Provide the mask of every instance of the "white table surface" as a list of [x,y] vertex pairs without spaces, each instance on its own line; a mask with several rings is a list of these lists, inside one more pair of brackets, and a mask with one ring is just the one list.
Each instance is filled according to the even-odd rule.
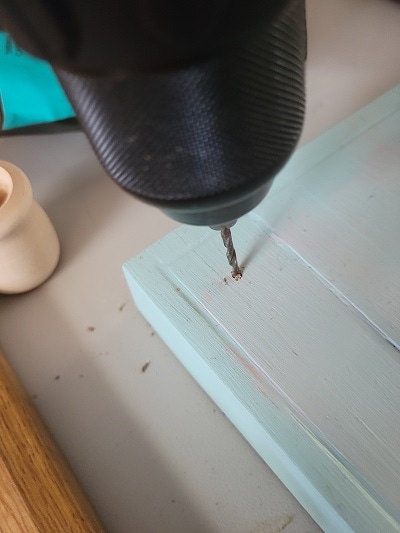
[[[30,177],[36,197],[51,217],[61,241],[62,257],[57,271],[47,283],[28,294],[17,296],[0,296],[0,343],[97,510],[110,533],[140,532],[263,533],[287,532],[310,533],[320,530],[269,469],[180,365],[135,309],[121,270],[122,263],[176,226],[157,210],[132,199],[106,178],[82,134],[76,133],[0,138],[0,157],[19,165]],[[388,0],[308,0],[309,54],[307,64],[308,108],[302,142],[307,141],[400,82],[400,3]],[[146,362],[151,362],[144,374],[141,369]]]

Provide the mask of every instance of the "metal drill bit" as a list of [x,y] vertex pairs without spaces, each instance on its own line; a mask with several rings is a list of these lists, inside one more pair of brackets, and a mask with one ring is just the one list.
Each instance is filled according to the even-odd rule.
[[231,231],[229,227],[223,226],[221,230],[221,234],[224,245],[226,248],[226,255],[229,263],[232,268],[232,277],[237,280],[242,277],[242,272],[238,264],[235,250],[232,239]]

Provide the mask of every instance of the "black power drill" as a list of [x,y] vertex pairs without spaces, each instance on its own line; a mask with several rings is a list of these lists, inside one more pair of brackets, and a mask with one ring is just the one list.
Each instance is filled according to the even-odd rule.
[[108,173],[120,186],[144,201],[159,207],[172,218],[184,223],[217,227],[227,226],[257,205],[266,195],[273,179],[292,153],[300,135],[304,116],[304,67],[306,52],[305,0],[142,0],[2,0],[0,7],[0,22],[24,50],[51,62],[100,161]]

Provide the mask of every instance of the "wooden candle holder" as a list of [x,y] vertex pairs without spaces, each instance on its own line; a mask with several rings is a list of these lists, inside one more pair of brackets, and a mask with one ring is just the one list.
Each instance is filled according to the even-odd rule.
[[0,161],[0,293],[20,293],[28,291],[40,285],[52,274],[58,263],[60,252],[58,237],[51,222],[45,212],[33,198],[31,185],[26,175],[16,166],[8,162]]

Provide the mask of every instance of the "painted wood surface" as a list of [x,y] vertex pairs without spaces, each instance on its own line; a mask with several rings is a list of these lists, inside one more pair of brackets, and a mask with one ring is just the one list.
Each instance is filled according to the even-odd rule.
[[391,342],[400,349],[400,241],[400,88],[396,87],[340,125],[299,151],[280,175],[267,198],[251,215],[270,231],[274,232],[337,291],[339,297],[361,314]]
[[400,226],[400,92],[398,87],[298,152],[277,179],[267,199],[254,212],[240,220],[232,230],[238,255],[245,269],[243,279],[235,282],[230,276],[219,235],[207,229],[181,227],[125,265],[124,270],[137,305],[182,362],[274,470],[325,531],[400,531],[400,335],[400,242],[398,238]]

